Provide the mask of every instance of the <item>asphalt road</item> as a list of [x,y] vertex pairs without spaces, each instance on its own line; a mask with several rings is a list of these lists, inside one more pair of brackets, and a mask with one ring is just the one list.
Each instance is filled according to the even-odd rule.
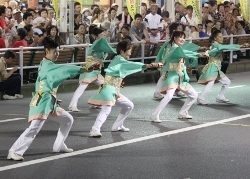
[[[228,75],[232,83],[226,94],[232,103],[226,104],[216,103],[215,98],[221,87],[221,84],[216,84],[207,96],[208,106],[193,105],[189,113],[193,116],[193,120],[177,120],[177,114],[186,99],[175,97],[161,114],[162,124],[151,123],[149,117],[159,101],[152,98],[156,83],[139,84],[125,87],[121,92],[135,103],[135,107],[131,114],[125,122],[125,126],[130,128],[130,132],[111,132],[112,125],[119,112],[119,107],[113,107],[112,112],[102,127],[102,138],[98,139],[87,137],[99,111],[98,109],[91,109],[87,104],[88,98],[95,93],[95,89],[87,90],[80,99],[78,108],[82,111],[71,113],[75,120],[73,126],[66,143],[69,147],[74,149],[74,153],[64,154],[52,154],[52,147],[58,128],[58,124],[48,120],[43,127],[31,146],[24,155],[25,160],[21,162],[11,161],[6,159],[9,148],[29,124],[27,122],[28,106],[31,98],[11,101],[0,101],[0,179],[32,178],[39,179],[69,178],[76,179],[80,178],[93,179],[162,179],[239,179],[250,178],[249,164],[250,160],[249,154],[250,142],[250,87],[249,82],[250,72],[241,73]],[[57,95],[63,101],[61,106],[66,109],[72,96],[71,92]],[[198,93],[202,90],[203,86],[198,84],[194,81],[191,83]]]

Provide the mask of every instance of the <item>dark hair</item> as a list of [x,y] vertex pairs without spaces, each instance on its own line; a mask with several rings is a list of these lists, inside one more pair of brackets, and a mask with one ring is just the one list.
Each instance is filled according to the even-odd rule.
[[216,30],[213,31],[209,39],[210,42],[213,42],[215,38],[216,37],[217,37],[219,33],[223,33],[221,31],[216,29]]
[[92,30],[98,26],[96,24],[92,24],[90,25],[88,31],[89,29],[89,34],[92,34]]
[[214,22],[210,20],[206,20],[205,25],[206,28],[207,26],[208,23],[212,23]]
[[3,57],[6,59],[10,58],[14,59],[16,57],[15,53],[11,50],[6,50]]
[[124,24],[121,29],[122,30],[124,28],[129,31],[130,30],[130,26],[126,24]]
[[79,5],[81,6],[81,4],[79,2],[75,2],[74,4],[74,8]]
[[43,41],[44,49],[56,49],[58,46],[59,48],[59,46],[58,42],[57,42],[49,37],[50,36],[46,36]]
[[193,6],[189,5],[184,9],[188,10],[192,10],[193,12]]
[[92,4],[94,5],[91,5],[91,10],[92,10],[96,7],[100,7],[96,4]]
[[53,25],[51,25],[47,30],[47,34],[50,35],[52,34],[50,34],[52,29],[55,28],[57,32],[56,31],[56,36],[58,36],[59,31],[57,26]]
[[238,16],[239,14],[239,9],[238,8],[234,8],[232,11],[232,15],[235,11],[238,11]]
[[135,13],[134,20],[137,18],[141,18],[142,20],[142,15],[138,13],[136,15]]
[[24,28],[27,32],[27,33],[30,32],[33,26],[34,25],[29,24],[27,25],[25,25]]
[[9,7],[6,8],[11,10],[11,13],[13,11],[12,7],[7,6]]
[[24,13],[23,14],[23,20],[25,20],[29,17],[31,16],[32,18],[33,16],[30,12],[26,12]]
[[162,17],[166,17],[169,18],[169,12],[167,11],[163,11],[161,14]]
[[6,12],[6,7],[4,5],[0,5],[0,16]]
[[17,28],[17,32],[18,36],[20,36],[21,41],[22,40],[26,37],[27,33],[27,31],[23,28],[19,28],[18,30]]
[[219,4],[217,7],[218,12],[221,6],[224,7],[224,5],[223,4]]
[[108,14],[111,14],[112,10],[116,10],[115,11],[117,10],[114,8],[110,8],[108,12]]
[[97,36],[103,32],[104,30],[100,28],[96,27],[95,28],[94,27],[90,33],[96,36]]
[[244,21],[237,21],[237,23],[240,23],[243,28],[245,28],[245,24],[246,25]]
[[169,41],[171,45],[173,44],[174,40],[174,38],[176,38],[184,36],[185,39],[186,37],[186,36],[184,32],[182,31],[174,31],[172,35],[171,34],[171,38],[170,41]]
[[74,20],[79,16],[81,16],[81,14],[74,14]]
[[41,15],[41,14],[44,10],[48,15],[48,13],[47,9],[43,8],[39,10],[38,13],[40,17]]
[[26,12],[34,12],[36,15],[37,12],[35,10],[31,8],[27,8]]
[[130,40],[125,39],[125,40],[120,41],[117,45],[116,49],[117,53],[117,55],[120,55],[122,50],[124,52],[125,52],[130,49],[132,48],[132,44]]
[[175,30],[177,30],[177,28],[179,25],[179,23],[173,22],[173,23],[169,25],[169,31],[170,37],[172,35]]

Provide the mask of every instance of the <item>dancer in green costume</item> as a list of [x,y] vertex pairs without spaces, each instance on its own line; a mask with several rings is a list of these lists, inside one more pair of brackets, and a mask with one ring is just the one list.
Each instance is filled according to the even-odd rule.
[[129,57],[131,53],[132,46],[130,40],[125,40],[118,43],[117,48],[117,54],[108,67],[105,71],[106,73],[105,77],[104,84],[100,86],[98,92],[88,100],[88,104],[94,105],[101,106],[101,110],[90,132],[90,137],[101,137],[102,135],[100,131],[100,128],[107,118],[110,112],[111,112],[112,106],[116,105],[122,108],[121,111],[112,127],[112,132],[119,131],[128,132],[129,128],[124,127],[123,123],[133,109],[134,105],[132,101],[131,101],[120,93],[120,87],[122,84],[122,80],[128,75],[141,71],[145,69],[154,67],[154,64],[145,64],[137,62],[128,61]]
[[66,111],[59,107],[56,96],[57,90],[60,84],[65,80],[71,77],[73,77],[88,70],[95,68],[95,63],[87,69],[83,69],[82,67],[71,65],[63,65],[54,63],[58,57],[59,54],[58,49],[58,43],[47,36],[44,40],[45,57],[41,61],[38,71],[38,76],[36,81],[35,90],[30,105],[28,122],[29,121],[30,125],[21,135],[13,145],[10,149],[7,159],[20,160],[25,159],[22,157],[24,153],[29,147],[42,127],[44,123],[48,118],[60,124],[60,126],[55,142],[53,146],[53,152],[72,152],[73,149],[66,147],[65,141],[67,137],[73,123],[73,117]]
[[153,122],[160,123],[161,121],[159,117],[160,114],[172,98],[177,88],[188,96],[187,100],[181,109],[178,115],[178,118],[186,118],[191,120],[192,116],[188,114],[188,111],[197,98],[198,94],[189,83],[189,77],[186,70],[185,62],[185,58],[197,58],[204,55],[191,51],[187,50],[183,50],[181,46],[185,43],[185,33],[181,31],[174,31],[171,37],[170,43],[171,47],[169,51],[165,56],[166,62],[164,65],[162,70],[167,72],[166,73],[164,80],[162,84],[161,93],[166,93],[165,97],[161,101],[151,116],[151,119]]
[[247,47],[248,45],[249,44],[241,45],[235,44],[223,45],[223,36],[220,30],[214,30],[212,34],[210,38],[210,39],[213,43],[210,49],[207,53],[209,54],[209,60],[207,65],[203,68],[202,73],[198,81],[199,85],[200,84],[206,85],[200,94],[197,100],[197,103],[202,105],[206,105],[208,104],[205,99],[205,97],[209,90],[213,87],[214,83],[218,81],[222,83],[222,87],[219,93],[216,98],[216,102],[223,103],[227,103],[231,101],[224,96],[224,95],[229,86],[231,82],[229,78],[221,71],[221,62],[223,59],[222,54],[223,50],[239,50],[241,46],[242,47]]
[[79,85],[74,94],[68,107],[70,111],[74,111],[77,112],[79,111],[77,107],[78,100],[85,90],[89,84],[93,82],[94,83],[99,86],[103,84],[104,80],[103,76],[101,74],[101,69],[103,66],[103,62],[107,57],[109,53],[111,54],[115,54],[116,52],[108,43],[106,38],[104,36],[103,29],[97,28],[92,29],[92,33],[95,37],[96,39],[88,51],[88,55],[85,65],[84,63],[84,68],[88,68],[90,66],[95,63],[99,63],[99,69],[95,70],[91,72],[86,72],[80,75],[79,80]]

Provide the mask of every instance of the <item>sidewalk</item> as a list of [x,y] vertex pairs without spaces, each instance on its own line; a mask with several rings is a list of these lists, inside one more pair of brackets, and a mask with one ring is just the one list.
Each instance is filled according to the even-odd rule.
[[[158,72],[157,70],[149,70],[143,73],[138,73],[127,76],[124,80],[125,84],[124,83],[125,86],[137,84],[154,82]],[[241,59],[239,62],[235,62],[229,65],[227,72],[228,73],[238,73],[243,72],[250,71],[250,59]],[[69,79],[71,80],[67,80],[61,84],[58,90],[58,93],[74,92],[76,89],[78,85],[78,79]],[[22,88],[22,94],[26,97],[31,97],[31,95],[35,88],[35,83],[28,83],[30,84],[25,84]],[[97,89],[98,87],[91,83],[87,89]],[[201,72],[204,65],[199,65],[200,66],[198,68]],[[196,81],[195,77],[191,77],[191,81]]]

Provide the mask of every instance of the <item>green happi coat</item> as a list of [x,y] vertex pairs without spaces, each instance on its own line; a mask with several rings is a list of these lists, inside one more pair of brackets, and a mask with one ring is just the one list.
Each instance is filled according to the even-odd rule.
[[100,86],[97,93],[88,100],[88,103],[92,105],[101,106],[113,106],[117,100],[123,96],[120,92],[120,87],[122,84],[122,79],[129,75],[143,70],[146,69],[146,65],[142,63],[129,61],[125,59],[121,56],[117,55],[112,61],[108,67],[105,71],[106,72],[104,84]]
[[47,119],[49,114],[56,115],[60,115],[60,113],[64,110],[58,106],[57,103],[56,96],[57,90],[60,84],[65,80],[69,78],[75,77],[78,74],[83,71],[83,68],[78,66],[70,65],[66,65],[56,64],[53,62],[49,60],[45,59],[43,59],[40,64],[38,71],[38,76],[36,82],[35,88],[35,92],[33,93],[33,97],[30,103],[29,118],[29,122],[30,122],[35,119]]
[[[165,42],[160,49],[157,55],[155,62],[158,63],[160,62],[164,64],[163,65],[166,63],[167,59],[168,58],[166,58],[169,52],[170,52],[171,46],[170,42]],[[181,46],[183,50],[195,51],[195,52],[199,50],[200,46],[197,45],[189,42],[188,41],[184,41],[186,42]],[[166,68],[162,68],[161,71],[163,74],[163,75],[165,74],[167,70]],[[196,60],[196,59],[197,58],[193,59]]]
[[213,81],[217,79],[218,78],[223,78],[227,76],[221,71],[221,61],[223,60],[222,53],[223,50],[239,50],[240,46],[236,44],[224,45],[223,45],[216,42],[212,44],[208,53],[209,53],[209,60],[207,65],[203,68],[202,73],[198,81],[198,83],[206,85],[209,81]]
[[173,44],[168,54],[167,54],[165,58],[167,59],[165,65],[164,65],[162,70],[167,72],[162,85],[161,93],[166,93],[167,89],[178,88],[185,91],[189,89],[191,87],[189,84],[189,79],[190,79],[187,73],[185,63],[185,59],[183,58],[197,58],[199,55],[199,53],[187,50],[185,50],[181,47],[175,44]]
[[96,65],[96,63],[100,64],[100,66],[99,70],[94,70],[90,72],[86,72],[80,75],[79,79],[79,83],[90,83],[98,79],[99,80],[103,80],[103,78],[101,74],[101,69],[103,65],[103,61],[107,58],[109,52],[111,54],[116,54],[116,50],[111,47],[108,43],[107,39],[105,38],[101,38],[95,41],[94,42],[88,51],[88,56],[86,62],[83,66],[85,68],[87,68],[95,63]]

